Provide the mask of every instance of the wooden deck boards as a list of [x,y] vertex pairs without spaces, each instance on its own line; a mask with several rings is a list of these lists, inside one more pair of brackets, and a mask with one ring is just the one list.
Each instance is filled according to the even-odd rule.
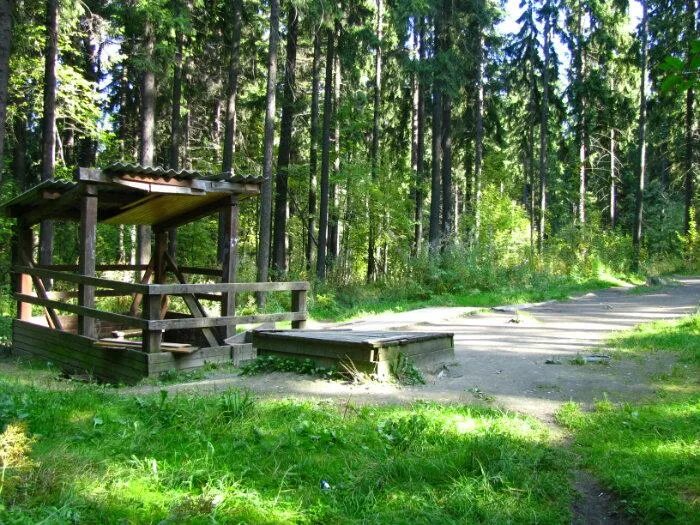
[[400,353],[418,365],[431,362],[448,361],[454,358],[453,333],[374,331],[324,330],[259,330],[252,333],[252,341],[259,355],[279,355],[302,359],[312,359],[322,366],[350,361],[359,369],[374,372],[381,376],[388,375],[389,364],[396,360]]

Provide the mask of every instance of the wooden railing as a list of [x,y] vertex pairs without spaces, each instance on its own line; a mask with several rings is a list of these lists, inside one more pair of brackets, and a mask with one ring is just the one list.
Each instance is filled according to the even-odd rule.
[[[33,281],[48,279],[76,284],[81,288],[91,287],[94,294],[96,288],[102,288],[96,295],[124,296],[142,295],[142,317],[114,313],[50,298],[48,292],[32,293],[23,286],[13,294],[18,302],[42,306],[49,311],[56,310],[69,312],[78,315],[79,319],[91,321],[95,319],[116,322],[128,327],[141,328],[143,349],[147,352],[159,352],[163,330],[201,329],[205,330],[218,327],[228,327],[228,333],[234,325],[287,321],[291,321],[293,328],[304,328],[307,320],[306,302],[309,283],[304,281],[292,282],[227,283],[147,284],[123,282],[96,277],[92,277],[40,267],[14,266],[13,273],[30,276]],[[234,315],[207,317],[200,305],[201,317],[193,311],[194,317],[167,319],[161,318],[163,298],[169,295],[218,300],[224,302],[232,299],[235,305],[235,294],[245,292],[274,292],[291,291],[291,309],[287,312],[249,315]],[[73,292],[59,292],[72,297]],[[17,311],[27,311],[19,307]],[[218,334],[216,339],[223,339]]]

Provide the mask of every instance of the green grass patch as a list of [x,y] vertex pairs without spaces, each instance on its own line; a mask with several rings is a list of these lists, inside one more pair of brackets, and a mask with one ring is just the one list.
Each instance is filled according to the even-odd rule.
[[0,523],[232,523],[568,523],[571,494],[567,488],[569,457],[553,445],[548,431],[534,420],[493,409],[418,403],[408,406],[372,406],[258,399],[236,389],[217,395],[123,395],[105,387],[56,381],[45,371],[7,366],[0,367],[0,420],[3,444],[11,443],[14,451],[1,490]]
[[516,285],[499,286],[491,290],[474,289],[465,291],[431,293],[410,286],[366,285],[335,290],[317,290],[313,296],[309,311],[312,318],[317,320],[338,322],[360,317],[388,312],[401,312],[419,308],[435,306],[476,307],[490,307],[507,304],[516,304],[564,299],[570,296],[622,284],[620,280],[610,276],[582,279],[571,277],[548,277],[535,275]]
[[598,402],[592,412],[584,412],[579,405],[570,402],[558,412],[558,420],[574,432],[574,450],[581,455],[583,463],[606,485],[616,492],[624,502],[629,512],[635,519],[645,523],[696,523],[700,510],[700,391],[698,383],[700,376],[700,314],[677,320],[643,324],[610,340],[610,346],[622,356],[643,356],[652,352],[669,352],[677,356],[679,361],[673,372],[660,377],[659,394],[655,400],[641,404],[624,404],[618,407],[607,401]]

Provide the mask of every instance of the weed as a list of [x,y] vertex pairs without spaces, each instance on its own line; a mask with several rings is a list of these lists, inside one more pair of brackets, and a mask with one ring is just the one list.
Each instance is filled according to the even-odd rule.
[[420,385],[425,384],[425,380],[420,370],[402,353],[398,353],[395,358],[389,365],[391,375],[399,384],[406,385]]
[[495,397],[486,393],[481,390],[476,386],[468,390],[473,396],[475,398],[489,403],[495,400]]
[[322,377],[330,379],[337,379],[343,376],[336,370],[318,366],[312,359],[299,359],[287,358],[271,355],[258,356],[256,359],[244,364],[240,368],[241,375],[255,375],[264,373],[279,372],[291,372],[304,375],[309,375]]
[[222,394],[219,401],[219,416],[228,422],[239,420],[247,416],[253,411],[255,404],[254,396],[247,390],[242,390],[232,389]]
[[576,366],[581,366],[586,364],[586,361],[583,356],[581,356],[578,352],[576,356],[568,361],[570,364]]

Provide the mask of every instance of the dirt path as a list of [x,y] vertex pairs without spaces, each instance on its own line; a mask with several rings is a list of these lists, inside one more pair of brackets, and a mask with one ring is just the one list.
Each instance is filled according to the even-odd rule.
[[[466,308],[429,308],[396,314],[387,314],[340,325],[357,330],[372,329],[455,332],[455,360],[446,367],[426,371],[427,385],[403,387],[385,384],[353,385],[283,373],[268,374],[255,377],[239,377],[233,374],[214,376],[203,381],[167,386],[171,392],[193,390],[219,390],[236,386],[249,388],[263,395],[350,399],[354,402],[406,402],[417,399],[451,402],[483,402],[526,413],[549,423],[561,402],[572,400],[586,403],[606,396],[613,401],[639,398],[652,393],[649,379],[651,375],[668,370],[673,360],[659,357],[646,360],[613,360],[610,365],[588,364],[577,366],[569,362],[579,354],[587,355],[613,331],[628,328],[641,322],[677,317],[694,312],[700,300],[700,278],[680,279],[677,285],[641,293],[619,288],[604,290],[567,301],[547,303],[530,307],[487,312]],[[163,388],[142,386],[137,391]],[[545,364],[549,359],[561,364]]]

